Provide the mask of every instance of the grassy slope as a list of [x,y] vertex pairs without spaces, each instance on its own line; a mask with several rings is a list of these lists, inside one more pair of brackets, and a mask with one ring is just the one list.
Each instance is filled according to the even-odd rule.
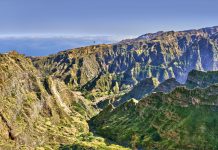
[[121,144],[128,145],[132,147],[145,148],[152,149],[150,148],[167,149],[218,149],[218,114],[217,116],[218,107],[215,105],[218,97],[218,86],[212,86],[212,87],[205,89],[188,90],[183,88],[178,88],[169,94],[155,93],[137,103],[132,100],[122,105],[115,109],[111,107],[106,110],[93,119],[90,124],[94,127],[98,134],[102,135]]

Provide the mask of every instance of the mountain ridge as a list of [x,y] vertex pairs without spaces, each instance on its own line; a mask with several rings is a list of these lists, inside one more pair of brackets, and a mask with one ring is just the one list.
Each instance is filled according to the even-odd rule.
[[[217,118],[215,114],[217,105],[217,86],[218,80],[217,76],[218,64],[218,27],[213,27],[195,30],[160,32],[152,34],[146,34],[135,39],[122,41],[118,43],[95,45],[67,50],[51,55],[43,57],[26,57],[14,51],[0,55],[0,127],[0,147],[7,149],[12,148],[19,149],[20,147],[66,149],[111,149],[148,148],[152,149],[181,148],[197,148],[197,144],[201,143],[201,148],[208,142],[205,148],[210,149],[217,148],[216,129]],[[102,138],[92,133],[98,133]],[[122,103],[118,101],[123,98]],[[203,117],[198,116],[199,112]],[[115,144],[122,144],[124,147]],[[193,131],[189,127],[193,127]]]
[[5,54],[0,54],[0,123],[0,149],[60,149],[61,144],[66,145],[74,144],[78,147],[98,149],[101,147],[103,149],[125,149],[125,148],[112,144],[108,143],[102,138],[94,136],[89,130],[89,127],[87,121],[99,111],[93,106],[91,101],[84,98],[81,92],[70,90],[64,82],[52,76],[43,76],[32,64],[31,60],[21,55],[14,51]]
[[139,101],[132,99],[115,108],[111,108],[110,106],[91,119],[90,125],[97,133],[115,141],[123,145],[128,145],[134,149],[169,149],[167,148],[176,149],[193,149],[198,148],[213,149],[217,148],[217,140],[216,130],[217,118],[216,114],[217,110],[217,89],[218,85],[216,84],[203,88],[188,89],[184,87],[177,87],[171,92],[166,94],[162,92],[153,93]]

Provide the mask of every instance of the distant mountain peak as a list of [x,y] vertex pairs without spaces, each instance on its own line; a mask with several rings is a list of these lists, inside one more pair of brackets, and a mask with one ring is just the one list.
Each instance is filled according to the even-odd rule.
[[163,35],[164,31],[159,31],[155,33],[148,33],[140,36],[135,39],[145,39],[149,40],[161,35],[162,33]]

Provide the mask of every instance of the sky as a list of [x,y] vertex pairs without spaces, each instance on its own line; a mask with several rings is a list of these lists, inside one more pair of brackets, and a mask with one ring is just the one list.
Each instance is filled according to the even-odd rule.
[[[123,39],[136,37],[146,33],[161,31],[195,29],[205,27],[218,26],[218,0],[0,0],[0,53],[9,49],[26,49],[25,53],[29,55],[46,55],[60,50],[60,45],[64,48],[70,48],[92,44],[94,40],[98,43],[110,43]],[[50,43],[52,39],[54,44],[50,47],[51,49],[44,53],[42,47],[45,49],[49,49],[48,40]],[[71,39],[72,43],[70,41],[67,45],[63,46],[65,39]],[[38,49],[38,52],[32,53],[33,49]],[[23,46],[16,46],[19,40],[21,40],[19,44]],[[5,44],[5,40],[10,44]],[[78,44],[74,44],[76,40]],[[55,44],[59,45],[56,48]]]

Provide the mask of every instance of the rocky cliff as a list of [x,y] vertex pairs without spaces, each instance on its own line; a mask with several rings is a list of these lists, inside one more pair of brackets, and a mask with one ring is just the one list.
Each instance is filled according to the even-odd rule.
[[47,75],[52,75],[62,80],[73,89],[85,89],[89,91],[109,91],[113,92],[113,88],[116,84],[119,86],[119,90],[129,89],[145,78],[153,77],[157,78],[160,82],[170,78],[176,78],[176,80],[183,83],[186,80],[188,72],[194,69],[202,70],[206,71],[211,70],[216,70],[218,66],[217,43],[218,37],[217,35],[218,27],[213,27],[209,28],[205,28],[197,30],[191,30],[176,32],[172,31],[166,32],[160,32],[152,34],[146,34],[135,39],[125,40],[113,45],[98,45],[85,47],[64,51],[57,54],[46,57],[32,58],[34,65],[43,73]]
[[[0,54],[0,149],[17,149],[21,148],[32,149],[36,148],[59,149],[128,149],[111,143],[116,142],[125,146],[141,149],[145,148],[152,149],[217,149],[217,110],[218,84],[217,72],[213,71],[218,69],[218,26],[196,30],[160,32],[146,34],[134,39],[125,40],[111,45],[96,45],[63,51],[56,54],[44,57],[32,57],[28,58],[15,52],[10,52],[6,54]],[[87,122],[91,118],[90,124],[93,132],[106,137],[106,139],[93,135]],[[98,106],[104,110],[93,118],[99,111]],[[120,99],[116,108],[112,104]],[[182,85],[185,87],[177,87]],[[192,69],[202,70],[197,71]]]
[[[89,132],[88,126],[85,121],[85,118],[93,115],[94,110],[88,101],[83,98],[76,93],[70,91],[62,81],[50,78],[52,77],[43,78],[37,70],[35,69],[30,60],[21,55],[20,55],[15,52],[11,52],[8,54],[0,54],[0,99],[1,99],[0,103],[1,141],[1,145],[7,146],[4,143],[11,143],[8,146],[15,146],[15,144],[20,147],[20,145],[34,147],[51,143],[66,143],[74,139],[79,132]],[[90,109],[90,113],[86,111]]]
[[155,92],[159,92],[168,93],[174,90],[176,87],[183,86],[182,84],[177,81],[176,80],[175,78],[172,78],[168,79],[158,85],[158,87],[157,87],[152,91]]
[[123,95],[120,99],[115,102],[115,106],[117,104],[120,104],[132,98],[139,100],[144,97],[152,93],[153,90],[159,85],[159,81],[155,78],[148,78],[146,79],[145,79],[141,81],[133,87],[130,91]]
[[[38,70],[32,64],[31,60],[15,52],[11,52],[7,54],[0,54],[0,130],[0,149],[22,149],[20,148],[32,149],[41,147],[58,149],[61,144],[85,144],[86,139],[81,140],[84,142],[79,141],[80,136],[82,135],[88,138],[90,134],[88,125],[86,121],[91,117],[96,114],[97,110],[92,105],[91,101],[84,98],[80,92],[74,92],[67,87],[64,82],[54,77],[48,76],[42,76]],[[93,140],[89,140],[92,146],[87,145],[96,149],[99,147],[105,147],[109,149],[120,149],[116,146],[107,146],[101,138],[96,138],[92,136]]]
[[117,98],[113,104],[117,106],[118,105],[124,102],[133,98],[134,99],[139,100],[151,94],[152,93],[159,92],[168,93],[174,90],[176,87],[185,86],[177,81],[176,80],[175,78],[171,78],[166,80],[161,83],[155,78],[147,78],[141,81],[137,84],[129,91],[124,94],[125,95],[120,96],[120,98]]

